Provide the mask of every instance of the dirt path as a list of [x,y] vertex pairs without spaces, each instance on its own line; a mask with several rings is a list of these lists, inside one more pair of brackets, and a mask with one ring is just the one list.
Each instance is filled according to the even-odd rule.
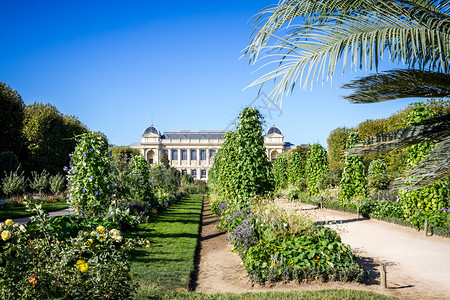
[[[450,272],[448,268],[450,264],[450,240],[437,237],[424,237],[422,232],[418,233],[413,229],[403,227],[374,220],[355,220],[355,215],[326,210],[319,211],[298,203],[279,200],[278,204],[291,210],[309,214],[319,222],[332,222],[331,226],[335,228],[340,232],[343,242],[350,244],[355,253],[361,256],[364,267],[376,276],[378,265],[382,262],[388,264],[388,290],[382,290],[376,281],[365,285],[352,283],[348,284],[334,282],[330,283],[313,283],[300,285],[293,283],[261,286],[257,284],[252,286],[238,255],[230,251],[232,247],[226,243],[226,233],[218,231],[215,227],[219,219],[211,213],[209,203],[205,202],[202,218],[202,232],[200,246],[200,259],[195,290],[203,293],[263,291],[303,289],[313,290],[325,288],[341,288],[373,291],[406,299],[450,299]],[[342,221],[341,225],[336,225],[337,221]]]

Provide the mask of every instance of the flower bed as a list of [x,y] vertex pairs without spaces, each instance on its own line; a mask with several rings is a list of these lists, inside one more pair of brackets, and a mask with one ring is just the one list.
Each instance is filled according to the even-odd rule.
[[234,245],[234,251],[238,253],[242,259],[251,280],[259,283],[295,280],[301,282],[305,280],[340,281],[363,281],[366,274],[356,262],[358,257],[352,254],[350,247],[342,243],[338,234],[331,229],[321,226],[317,226],[309,219],[290,214],[277,208],[270,201],[254,200],[251,208],[233,208],[231,204],[226,205],[222,204],[216,206],[224,221],[224,225],[229,231],[229,241]]

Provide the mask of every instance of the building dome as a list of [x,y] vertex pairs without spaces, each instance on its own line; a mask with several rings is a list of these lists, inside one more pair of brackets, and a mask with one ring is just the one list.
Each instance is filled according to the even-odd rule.
[[142,135],[143,136],[144,136],[151,133],[156,135],[160,136],[160,133],[158,129],[152,124],[153,125],[151,125],[145,129]]
[[266,132],[266,136],[276,133],[276,134],[283,135],[280,129],[274,125],[272,125]]

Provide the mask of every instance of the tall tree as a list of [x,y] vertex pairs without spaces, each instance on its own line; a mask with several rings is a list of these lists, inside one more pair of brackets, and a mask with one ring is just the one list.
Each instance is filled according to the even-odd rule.
[[24,141],[22,131],[24,116],[24,111],[25,105],[19,93],[4,83],[0,82],[0,135],[0,152],[9,151],[13,152],[20,160],[23,159]]
[[[246,51],[251,64],[262,58],[271,59],[276,65],[275,69],[256,80],[249,86],[260,85],[275,79],[278,83],[269,95],[273,101],[281,103],[286,92],[292,91],[296,85],[304,90],[308,84],[320,79],[332,78],[340,61],[344,72],[349,62],[351,69],[378,70],[380,60],[387,54],[394,63],[401,62],[407,64],[407,69],[387,71],[358,79],[343,86],[354,91],[345,98],[355,103],[371,103],[401,98],[418,97],[448,97],[450,93],[450,17],[448,13],[450,9],[450,1],[419,0],[284,0],[277,5],[271,6],[261,11],[255,18],[257,28]],[[428,140],[437,140],[437,150],[431,153],[431,160],[425,165],[433,171],[425,174],[418,174],[419,166],[415,167],[414,172],[421,178],[428,178],[417,182],[429,184],[444,176],[450,175],[450,132],[448,128],[450,121],[450,115],[446,114],[443,118],[428,120],[403,131],[404,135],[397,134],[385,135],[367,142],[356,150],[360,155],[366,144],[380,151],[387,148],[378,147],[379,143],[386,142],[386,138],[394,138],[397,146],[403,143],[413,144]],[[433,128],[433,135],[423,131],[428,128]]]

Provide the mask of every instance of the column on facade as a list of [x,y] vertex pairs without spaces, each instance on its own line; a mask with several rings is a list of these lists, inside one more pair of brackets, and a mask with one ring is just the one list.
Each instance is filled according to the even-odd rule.
[[172,149],[168,149],[167,151],[168,155],[168,158],[171,163],[172,161]]
[[187,163],[190,167],[191,163],[191,149],[187,149]]
[[209,168],[210,165],[210,155],[211,149],[205,149],[206,153],[206,163]]
[[197,153],[197,165],[200,166],[200,157],[201,159],[200,154],[200,149],[196,149]]
[[183,149],[177,149],[178,153],[178,165],[181,166],[181,150]]

